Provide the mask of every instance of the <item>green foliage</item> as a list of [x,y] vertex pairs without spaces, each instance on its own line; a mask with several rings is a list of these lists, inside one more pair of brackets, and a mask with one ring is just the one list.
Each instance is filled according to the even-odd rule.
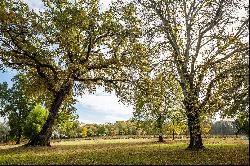
[[58,130],[59,134],[67,137],[68,138],[73,138],[80,137],[81,135],[81,130],[80,123],[77,121],[73,121],[67,120],[69,121],[65,121],[65,122],[60,124]]
[[249,111],[245,111],[240,114],[238,114],[237,119],[235,121],[235,126],[237,130],[236,133],[239,134],[246,134],[249,138]]
[[172,111],[174,112],[169,112],[167,116],[167,121],[165,125],[165,133],[169,134],[173,134],[173,138],[174,140],[174,135],[185,134],[187,131],[187,122],[185,116],[186,115],[182,113],[184,112],[178,111]]
[[136,128],[135,130],[137,135],[141,135],[137,133],[142,133],[143,131],[148,135],[153,135],[158,134],[158,132],[155,125],[155,121],[153,120],[143,120],[133,119],[134,125],[135,123]]
[[0,107],[0,114],[8,119],[8,123],[10,127],[10,137],[15,140],[19,143],[21,138],[23,134],[23,127],[25,123],[25,121],[29,113],[34,106],[34,101],[29,100],[25,92],[24,83],[22,82],[27,81],[24,75],[19,74],[13,77],[12,81],[14,82],[12,87],[8,89],[8,87],[6,83],[0,83],[1,90],[2,94],[0,97],[0,102],[1,100],[2,104]]
[[100,125],[97,129],[96,134],[98,136],[105,136],[106,134],[106,130],[104,125]]
[[60,111],[57,116],[56,119],[55,125],[53,127],[53,136],[56,137],[65,137],[72,138],[79,137],[82,135],[81,132],[81,128],[80,124],[78,120],[78,116],[76,113],[76,108],[70,104],[68,105],[63,105],[63,108],[60,109]]
[[[114,123],[96,124],[84,124],[81,126],[82,130],[82,134],[84,137],[86,136],[90,137],[95,136],[111,136],[128,135],[138,135],[142,134],[142,133],[146,134],[150,134],[150,132],[146,132],[148,131],[139,127],[135,121],[129,120],[127,121],[117,121]],[[148,130],[152,130],[152,127],[151,129]],[[138,134],[139,132],[140,134]]]
[[91,137],[96,135],[95,130],[96,132],[96,127],[91,125],[91,127],[90,125],[87,131],[87,136]]
[[[34,97],[41,96],[45,94],[51,99],[66,83],[70,86],[70,90],[74,89],[76,94],[83,94],[84,90],[95,91],[96,85],[105,85],[107,91],[111,91],[111,89],[117,87],[110,83],[114,82],[126,80],[131,77],[131,73],[127,72],[130,66],[142,63],[142,60],[147,58],[143,53],[145,49],[138,39],[140,32],[140,20],[134,16],[136,7],[132,4],[125,5],[120,5],[120,3],[113,3],[108,11],[99,11],[100,3],[98,0],[87,2],[83,0],[72,3],[69,1],[43,1],[45,6],[44,11],[36,12],[30,9],[24,2],[20,1],[15,2],[3,0],[0,7],[0,32],[1,38],[0,51],[1,55],[0,59],[4,65],[18,70],[28,75],[30,85],[37,85],[34,87],[27,87]],[[20,54],[22,56],[15,56]]]
[[203,120],[201,124],[201,128],[202,134],[207,135],[209,134],[212,128],[212,122],[205,120]]
[[45,108],[40,105],[42,104],[36,104],[36,105],[33,110],[29,113],[25,122],[25,124],[23,128],[24,132],[24,136],[27,138],[31,139],[35,137],[41,130],[48,116],[48,112]]
[[[137,122],[143,122],[145,127],[147,122],[147,126],[151,128],[153,127],[150,125],[153,125],[157,133],[162,135],[164,130],[168,129],[179,133],[181,133],[177,130],[184,127],[180,127],[185,124],[181,122],[184,121],[182,104],[181,103],[182,97],[178,83],[174,79],[172,75],[163,71],[154,77],[156,78],[144,77],[144,79],[139,79],[135,87],[134,92],[134,100],[135,106],[133,114],[135,120],[140,120]],[[167,119],[173,123],[168,127],[164,129],[163,126]],[[178,125],[178,129],[177,128]]]
[[[34,101],[30,99],[30,95],[29,95],[25,86],[27,80],[26,75],[22,75],[18,74],[12,79],[14,83],[12,87],[8,89],[7,83],[0,84],[1,90],[1,102],[3,103],[0,111],[1,115],[7,117],[10,128],[10,134],[11,138],[16,140],[18,144],[23,135],[24,129],[29,131],[25,131],[27,139],[32,137],[30,135],[33,131],[36,135],[41,129],[42,125],[46,121],[42,120],[44,122],[33,120],[34,124],[30,125],[31,121],[27,126],[27,117],[32,109],[36,106]],[[75,136],[75,132],[73,135],[72,131],[77,129],[77,125],[69,123],[68,121],[75,121],[78,117],[75,115],[76,109],[71,105],[75,103],[73,100],[66,103],[68,104],[63,104],[57,117],[55,121],[54,131],[55,130],[60,127],[61,131],[62,130],[63,127],[67,128],[68,134],[66,135],[71,137]],[[46,97],[39,98],[35,101],[45,103],[46,106],[51,102]],[[32,115],[36,117],[45,116],[37,113],[40,111],[34,111]],[[61,132],[63,135],[66,131],[62,131]],[[40,105],[36,109],[40,110]]]
[[4,107],[4,106],[6,103],[7,102],[6,99],[7,98],[9,94],[8,93],[8,89],[7,91],[8,87],[8,86],[7,82],[2,82],[4,83],[0,83],[0,112],[3,117],[4,114],[2,110]]

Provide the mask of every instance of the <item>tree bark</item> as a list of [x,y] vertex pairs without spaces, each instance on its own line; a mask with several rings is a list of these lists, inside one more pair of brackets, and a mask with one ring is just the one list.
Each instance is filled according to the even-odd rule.
[[161,134],[159,134],[159,138],[158,142],[164,142],[163,137],[163,135]]
[[189,145],[187,149],[194,150],[199,150],[204,148],[202,141],[201,132],[200,120],[199,117],[198,110],[194,110],[188,113],[188,125],[190,137],[190,141]]
[[19,128],[18,132],[16,144],[20,144],[22,134],[22,130],[20,129]]
[[164,142],[163,137],[163,125],[164,119],[162,115],[159,115],[158,119],[157,120],[157,126],[159,130],[159,138],[158,142]]
[[176,139],[175,138],[175,131],[173,129],[172,136],[172,140]]
[[73,86],[68,84],[64,86],[57,92],[50,108],[49,115],[42,129],[39,134],[32,139],[28,142],[27,146],[51,146],[50,143],[50,138],[52,134],[52,127],[54,123],[56,116],[57,115],[65,97],[70,91],[72,87]]

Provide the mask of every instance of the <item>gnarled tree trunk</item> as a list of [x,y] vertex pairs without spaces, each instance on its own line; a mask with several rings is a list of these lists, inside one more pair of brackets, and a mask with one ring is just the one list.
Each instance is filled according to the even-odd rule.
[[190,141],[189,145],[187,149],[193,150],[197,150],[205,148],[204,147],[202,142],[201,131],[200,121],[199,117],[198,110],[194,110],[191,112],[189,112],[187,116],[188,116],[188,126],[190,134]]
[[28,146],[50,146],[50,138],[52,134],[52,127],[54,123],[57,114],[58,114],[61,104],[62,106],[63,101],[68,93],[69,93],[71,88],[72,88],[72,85],[66,84],[68,85],[65,85],[57,92],[50,108],[49,115],[42,129],[39,134],[32,139],[31,139],[27,145]]

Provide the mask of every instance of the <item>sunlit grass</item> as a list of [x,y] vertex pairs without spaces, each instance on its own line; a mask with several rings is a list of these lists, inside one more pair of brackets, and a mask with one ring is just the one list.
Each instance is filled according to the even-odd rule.
[[165,143],[157,143],[155,139],[126,139],[104,140],[99,139],[97,140],[88,140],[66,141],[52,143],[52,147],[25,147],[13,145],[4,146],[0,146],[0,164],[76,164],[122,164],[128,165],[139,164],[143,165],[148,164],[152,165],[167,164],[171,165],[176,164],[193,165],[197,164],[208,165],[230,164],[237,165],[249,165],[249,153],[248,140],[232,139],[228,139],[227,142],[222,139],[204,139],[206,149],[198,152],[184,150],[187,146],[187,140],[183,141],[177,140],[173,141],[167,139]]

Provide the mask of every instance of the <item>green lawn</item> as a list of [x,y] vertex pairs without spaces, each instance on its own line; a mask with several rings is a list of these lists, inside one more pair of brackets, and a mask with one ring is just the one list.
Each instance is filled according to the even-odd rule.
[[204,139],[204,142],[206,149],[198,152],[184,150],[187,146],[188,140],[178,141],[167,140],[165,143],[157,143],[155,139],[127,139],[105,140],[88,140],[68,141],[56,142],[52,143],[52,147],[25,147],[13,145],[0,146],[0,164],[71,164],[116,164],[136,165],[155,164],[161,164],[176,165],[174,164],[195,165],[199,164],[206,165],[218,165],[222,164],[243,165],[249,165],[249,144],[248,140],[232,139]]

